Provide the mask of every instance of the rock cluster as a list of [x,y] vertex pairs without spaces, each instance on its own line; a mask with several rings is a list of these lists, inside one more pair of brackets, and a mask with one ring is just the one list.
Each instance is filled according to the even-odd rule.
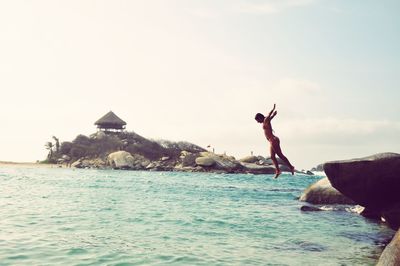
[[[392,229],[398,230],[400,226],[400,154],[394,153],[381,153],[366,157],[348,160],[333,161],[322,164],[327,177],[314,184],[304,192],[300,199],[315,204],[329,204],[333,203],[340,204],[357,204],[366,207],[361,214],[369,218],[384,219]],[[386,248],[380,258],[378,265],[400,265],[400,229],[391,242]]]
[[[59,151],[52,157],[59,163],[78,168],[117,169],[160,171],[212,172],[217,173],[275,174],[275,169],[271,159],[260,156],[247,156],[239,160],[225,154],[218,154],[209,151],[197,145],[185,141],[176,142],[161,140],[152,140],[143,137],[134,132],[130,132],[106,133],[100,131],[89,136],[79,135],[71,142],[62,142]],[[282,171],[290,172],[290,170],[278,157],[278,162]],[[310,176],[313,173],[307,172]],[[306,174],[303,170],[301,173]]]
[[[246,157],[238,161],[232,156],[217,154],[205,151],[195,152],[186,151],[184,150],[176,157],[163,156],[155,160],[151,160],[139,154],[131,153],[124,151],[119,151],[113,152],[102,158],[90,158],[82,157],[71,164],[72,167],[81,168],[106,168],[121,169],[138,170],[161,171],[175,171],[198,172],[234,173],[261,174],[275,174],[275,168],[272,164],[270,159],[259,156],[252,156]],[[283,171],[289,171],[290,169],[283,165],[279,165]]]

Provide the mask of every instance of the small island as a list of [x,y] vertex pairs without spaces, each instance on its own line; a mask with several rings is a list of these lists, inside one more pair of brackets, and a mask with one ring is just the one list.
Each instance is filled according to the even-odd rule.
[[[47,159],[42,163],[50,163],[68,167],[83,168],[106,169],[142,170],[155,171],[175,171],[198,172],[233,173],[266,174],[274,174],[275,170],[271,159],[267,157],[251,155],[238,160],[234,157],[224,154],[217,154],[199,146],[185,141],[176,142],[164,140],[154,140],[148,139],[132,131],[125,130],[127,123],[111,111],[93,123],[97,126],[97,132],[89,136],[79,135],[73,140],[61,142],[55,136],[52,141],[47,142],[45,146],[49,151]],[[289,168],[278,159],[282,171],[290,172]]]

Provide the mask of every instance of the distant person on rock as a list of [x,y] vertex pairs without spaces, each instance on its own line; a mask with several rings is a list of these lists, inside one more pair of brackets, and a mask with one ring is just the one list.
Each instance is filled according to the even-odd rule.
[[267,117],[260,113],[256,113],[255,119],[258,123],[262,123],[264,132],[265,135],[270,144],[270,150],[271,160],[272,160],[276,170],[276,174],[274,178],[277,178],[281,173],[278,162],[277,163],[276,155],[278,155],[284,162],[284,163],[288,165],[291,170],[292,176],[294,173],[294,166],[292,166],[288,159],[284,156],[281,150],[279,138],[273,134],[273,132],[271,124],[271,120],[276,116],[277,112],[276,109],[275,111],[276,106],[275,103],[273,108],[269,113]]

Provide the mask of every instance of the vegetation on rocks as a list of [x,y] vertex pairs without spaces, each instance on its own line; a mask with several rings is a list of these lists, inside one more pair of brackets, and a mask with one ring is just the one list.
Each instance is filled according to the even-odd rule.
[[[89,136],[79,135],[72,141],[65,141],[60,144],[58,138],[53,137],[54,142],[47,142],[45,145],[49,152],[47,159],[43,162],[66,164],[73,167],[80,168],[108,168],[138,170],[163,171],[216,172],[221,173],[241,173],[264,174],[273,174],[275,170],[270,159],[259,156],[237,160],[232,156],[210,152],[199,146],[188,142],[176,142],[164,140],[151,140],[143,137],[134,132],[107,132],[100,131]],[[281,169],[284,171],[289,168],[281,165]]]
[[60,146],[57,141],[55,144],[49,141],[44,145],[49,152],[46,162],[52,163],[57,162],[66,162],[63,156],[67,155],[70,159],[68,161],[73,162],[82,158],[90,159],[99,158],[105,160],[110,153],[117,151],[123,150],[133,154],[137,154],[142,156],[149,160],[157,160],[163,157],[178,158],[183,148],[188,151],[195,152],[205,151],[205,149],[193,144],[185,142],[155,141],[147,139],[133,132],[125,132],[109,134],[100,131],[89,136],[82,135],[78,135],[72,142],[68,141],[62,142]]

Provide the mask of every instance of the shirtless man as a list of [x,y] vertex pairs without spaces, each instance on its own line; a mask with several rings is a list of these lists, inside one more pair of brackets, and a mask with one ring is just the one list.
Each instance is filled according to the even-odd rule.
[[276,106],[275,103],[273,108],[269,113],[267,117],[260,113],[256,113],[255,120],[259,123],[263,123],[263,125],[264,133],[266,137],[270,144],[270,152],[271,158],[276,169],[276,174],[274,178],[277,178],[281,173],[278,162],[277,163],[276,155],[277,155],[288,165],[291,170],[292,176],[294,173],[294,168],[289,161],[283,154],[280,147],[280,141],[278,137],[273,134],[273,132],[271,124],[271,120],[276,116],[277,112],[275,109]]

